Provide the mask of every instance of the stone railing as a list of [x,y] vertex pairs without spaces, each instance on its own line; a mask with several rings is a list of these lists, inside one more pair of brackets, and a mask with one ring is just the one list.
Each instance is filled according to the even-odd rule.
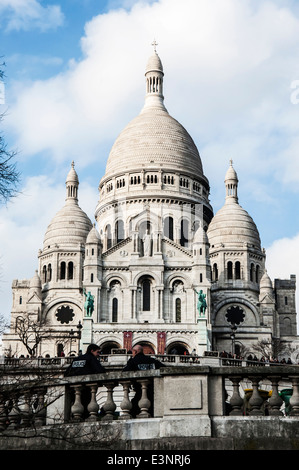
[[[65,378],[53,378],[42,381],[34,379],[1,385],[0,394],[0,429],[46,425],[83,422],[106,421],[158,418],[162,419],[188,418],[188,426],[198,426],[192,419],[197,417],[210,423],[210,419],[216,416],[226,417],[231,416],[260,416],[299,417],[299,370],[298,366],[248,367],[211,367],[194,365],[194,366],[165,367],[159,370],[132,372],[121,372],[113,371],[102,374]],[[141,388],[138,404],[139,410],[136,416],[132,416],[132,402],[137,384]],[[288,401],[284,400],[281,390],[288,390]]]

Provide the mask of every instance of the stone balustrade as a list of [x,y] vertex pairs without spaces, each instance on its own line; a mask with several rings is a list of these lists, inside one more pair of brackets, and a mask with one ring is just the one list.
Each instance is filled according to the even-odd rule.
[[[1,386],[0,415],[0,429],[57,424],[87,421],[98,421],[127,420],[131,419],[133,390],[137,383],[141,390],[138,406],[140,410],[135,419],[166,418],[188,416],[197,416],[209,418],[216,416],[278,416],[282,418],[288,416],[299,416],[299,370],[298,366],[246,367],[211,367],[194,365],[190,366],[168,367],[156,370],[133,372],[121,372],[113,371],[101,374],[78,377],[47,379],[43,382],[34,380]],[[291,389],[291,397],[289,401],[290,411],[286,414],[284,401],[278,390],[282,389]]]

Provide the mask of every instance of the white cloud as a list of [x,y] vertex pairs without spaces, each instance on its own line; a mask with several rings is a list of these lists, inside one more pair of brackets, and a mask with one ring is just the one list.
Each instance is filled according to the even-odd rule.
[[[185,0],[183,9],[180,0],[161,0],[157,3],[135,3],[130,11],[121,9],[97,16],[87,23],[81,42],[84,58],[80,61],[70,60],[68,69],[49,79],[27,84],[17,83],[10,93],[10,113],[6,123],[15,134],[18,148],[24,156],[32,156],[44,151],[57,162],[65,161],[71,153],[76,161],[86,165],[93,161],[106,162],[107,154],[102,152],[102,147],[108,140],[112,142],[127,122],[137,114],[143,105],[145,64],[152,50],[150,44],[155,36],[159,44],[158,49],[165,71],[165,101],[167,110],[186,127],[198,145],[203,157],[207,174],[217,165],[222,174],[226,169],[229,159],[233,158],[238,168],[243,168],[251,175],[270,175],[293,185],[296,191],[299,172],[292,172],[292,165],[296,160],[298,107],[291,103],[291,84],[299,71],[296,51],[299,38],[299,20],[292,11],[270,2],[256,2],[232,0],[213,0],[209,1]],[[284,142],[283,154],[287,163],[277,174],[274,167],[280,163],[281,153],[272,137],[279,132],[280,142]]]
[[50,5],[42,6],[38,0],[0,0],[0,12],[2,16],[2,23],[6,23],[6,31],[21,30],[39,29],[40,31],[44,31],[61,26],[63,24],[64,16],[59,5]]

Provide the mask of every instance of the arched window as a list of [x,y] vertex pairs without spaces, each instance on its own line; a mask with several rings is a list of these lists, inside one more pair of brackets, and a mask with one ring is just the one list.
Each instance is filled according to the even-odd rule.
[[90,280],[91,283],[95,282],[94,281],[94,275],[95,274],[91,273]]
[[42,274],[43,283],[46,283],[47,281],[47,268],[44,264]]
[[122,220],[118,220],[115,225],[115,235],[116,243],[118,243],[123,240],[124,240],[124,224]]
[[172,240],[174,239],[173,232],[173,218],[171,217],[166,217],[164,221],[164,235],[168,238]]
[[112,303],[112,322],[115,322],[115,324],[118,320],[118,300],[117,298],[113,298]]
[[47,281],[50,282],[52,278],[52,271],[51,264],[49,264],[47,268]]
[[66,275],[66,264],[63,260],[63,262],[61,262],[60,267],[60,279],[63,280],[65,279]]
[[254,278],[254,265],[255,264],[251,263],[250,268],[250,281],[253,282]]
[[106,239],[107,251],[110,247],[111,249],[112,244],[111,227],[109,224],[106,227]]
[[69,262],[68,265],[68,279],[73,279],[74,271],[74,267],[73,262]]
[[227,278],[228,280],[232,280],[233,278],[233,264],[230,260],[227,264]]
[[216,263],[214,263],[213,268],[213,281],[217,281],[218,279],[218,268]]
[[177,298],[175,302],[175,321],[178,323],[182,322],[181,321],[181,299],[179,298]]
[[238,260],[235,264],[235,279],[241,279],[241,266],[239,261]]
[[150,299],[151,289],[151,284],[150,280],[146,279],[145,279],[142,284],[143,298],[142,296],[143,303],[142,301],[143,311],[150,311],[151,297]]
[[255,282],[258,283],[259,281],[259,274],[260,268],[258,264],[256,267],[256,277]]
[[188,241],[189,225],[188,220],[184,219],[181,221],[180,240],[180,245],[184,247],[188,246]]

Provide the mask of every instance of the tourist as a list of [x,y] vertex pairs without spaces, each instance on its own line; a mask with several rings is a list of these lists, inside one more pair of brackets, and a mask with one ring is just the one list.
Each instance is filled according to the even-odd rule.
[[[127,364],[122,371],[133,371],[148,370],[159,369],[165,367],[163,363],[143,353],[143,347],[140,345],[135,345],[132,350],[132,357],[128,360]],[[132,403],[132,407],[131,414],[134,419],[140,411],[138,404],[142,394],[141,387],[141,383],[135,383],[134,386],[135,395],[131,401]],[[151,403],[149,410],[150,415],[153,415],[153,408],[154,394],[152,384],[148,384],[147,393],[148,398]]]
[[72,363],[66,371],[64,375],[67,376],[73,376],[93,374],[106,372],[105,368],[101,364],[98,358],[101,352],[100,347],[95,344],[90,344],[87,349],[86,353],[75,358]]

